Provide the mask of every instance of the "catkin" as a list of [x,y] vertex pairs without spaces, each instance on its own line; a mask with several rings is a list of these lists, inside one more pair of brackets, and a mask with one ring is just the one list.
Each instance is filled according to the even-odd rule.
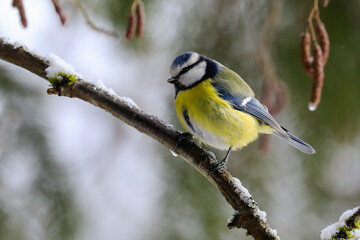
[[317,107],[319,103],[320,103],[322,90],[324,77],[324,67],[323,54],[320,45],[318,45],[314,48],[313,52],[314,56],[314,74],[312,88],[310,100],[309,105],[309,110],[314,111]]
[[330,43],[328,34],[325,26],[324,23],[323,23],[319,21],[316,25],[316,32],[318,36],[319,42],[323,55],[323,62],[325,66],[326,64],[329,56],[330,48]]
[[324,0],[323,3],[323,7],[327,7],[330,1],[331,0]]
[[52,0],[52,2],[54,6],[55,10],[59,17],[62,24],[63,25],[65,25],[67,20],[67,19],[58,2],[58,0]]
[[27,26],[27,20],[24,7],[22,0],[13,0],[12,6],[18,9],[20,17],[21,22],[24,28],[28,27]]
[[306,31],[307,32],[305,32],[301,34],[301,59],[302,65],[306,73],[311,77],[313,77],[314,74],[313,61],[314,60],[312,56],[311,55],[311,37],[310,33]]
[[144,5],[142,1],[139,1],[136,7],[136,14],[137,20],[136,35],[137,37],[141,37],[144,29],[145,20],[145,16]]
[[129,40],[132,38],[135,32],[136,26],[136,19],[134,14],[130,11],[128,18],[128,23],[125,36],[126,39]]

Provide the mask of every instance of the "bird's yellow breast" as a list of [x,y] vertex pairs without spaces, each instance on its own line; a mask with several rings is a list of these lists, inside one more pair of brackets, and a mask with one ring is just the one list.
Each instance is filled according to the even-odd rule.
[[191,88],[178,93],[175,100],[175,107],[178,118],[185,129],[190,132],[202,141],[219,149],[226,149],[231,146],[233,149],[242,148],[257,138],[260,129],[258,121],[252,116],[246,113],[233,109],[226,100],[223,99],[218,96],[216,90],[212,85],[210,79],[208,79]]

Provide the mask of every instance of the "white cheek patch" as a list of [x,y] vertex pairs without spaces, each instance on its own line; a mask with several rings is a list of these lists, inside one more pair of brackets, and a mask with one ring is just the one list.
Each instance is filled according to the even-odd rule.
[[179,82],[186,87],[191,85],[198,81],[205,75],[206,67],[206,62],[204,61],[202,62],[201,62],[195,66],[187,72],[181,75],[179,79]]

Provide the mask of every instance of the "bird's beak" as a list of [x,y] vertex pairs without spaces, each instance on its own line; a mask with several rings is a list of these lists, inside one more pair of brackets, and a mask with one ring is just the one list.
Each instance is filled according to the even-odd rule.
[[172,84],[175,83],[175,82],[177,79],[173,77],[171,79],[170,77],[167,81],[167,82]]

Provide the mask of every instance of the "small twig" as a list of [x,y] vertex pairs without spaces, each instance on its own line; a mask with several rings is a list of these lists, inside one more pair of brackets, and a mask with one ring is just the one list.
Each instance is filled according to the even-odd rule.
[[309,29],[312,39],[314,46],[318,45],[315,32],[313,24],[313,17],[314,17],[316,13],[317,15],[319,11],[318,8],[318,0],[314,0],[314,4],[312,9],[309,15],[308,20],[308,25]]
[[72,1],[74,4],[80,11],[86,22],[89,27],[95,31],[105,34],[109,36],[117,38],[119,37],[117,33],[113,31],[110,31],[97,26],[94,23],[91,19],[86,10],[82,4],[81,0],[76,0]]
[[62,24],[63,25],[65,25],[67,20],[66,16],[63,11],[58,2],[58,0],[52,0],[52,2],[54,6],[55,10],[59,17]]
[[21,21],[22,24],[25,29],[27,26],[27,20],[24,7],[22,0],[13,0],[12,6],[18,9]]

